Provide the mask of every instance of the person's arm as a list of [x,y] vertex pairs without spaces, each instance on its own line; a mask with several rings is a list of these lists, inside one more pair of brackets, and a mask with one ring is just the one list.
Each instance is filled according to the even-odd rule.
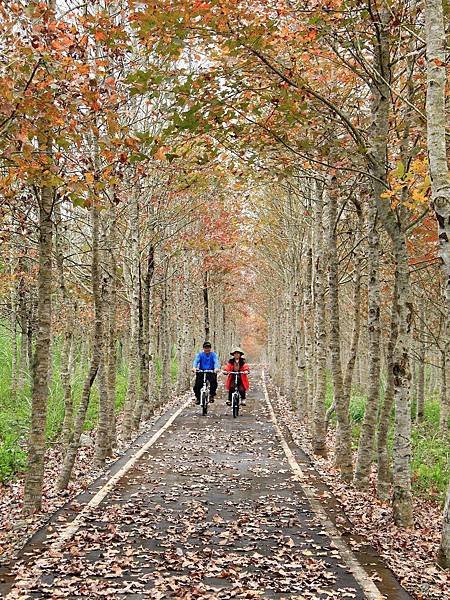
[[248,364],[246,363],[245,363],[242,368],[242,370],[248,373],[250,373],[250,368]]
[[197,369],[199,367],[200,361],[200,353],[197,353],[193,362],[193,369]]
[[214,353],[214,369],[217,371],[221,370],[220,369],[220,364],[218,358],[217,353]]

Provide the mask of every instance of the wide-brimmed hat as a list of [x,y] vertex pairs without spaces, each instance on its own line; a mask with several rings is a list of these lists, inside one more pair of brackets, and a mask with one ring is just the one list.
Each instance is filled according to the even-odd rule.
[[233,348],[230,353],[232,355],[236,352],[238,352],[242,355],[240,356],[244,356],[244,352],[243,351],[240,347],[237,346]]

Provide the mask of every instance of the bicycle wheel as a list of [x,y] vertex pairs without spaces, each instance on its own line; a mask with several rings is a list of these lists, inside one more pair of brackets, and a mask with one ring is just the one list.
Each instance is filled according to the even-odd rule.
[[232,402],[232,410],[233,418],[236,418],[239,414],[239,395],[238,393],[234,393],[233,395]]
[[201,396],[202,415],[206,415],[208,410],[208,394],[207,392],[203,392]]

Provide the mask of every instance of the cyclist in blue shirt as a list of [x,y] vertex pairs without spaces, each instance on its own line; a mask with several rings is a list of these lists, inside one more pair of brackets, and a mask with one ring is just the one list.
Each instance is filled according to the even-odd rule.
[[210,402],[213,403],[216,394],[218,382],[217,379],[217,374],[220,370],[220,365],[217,354],[212,351],[212,347],[210,342],[205,341],[203,344],[203,351],[198,353],[195,358],[193,364],[193,371],[196,372],[196,379],[193,389],[196,399],[196,404],[200,404],[200,392],[203,385],[203,373],[197,372],[197,370],[210,370],[216,372],[207,373],[206,376],[210,383]]

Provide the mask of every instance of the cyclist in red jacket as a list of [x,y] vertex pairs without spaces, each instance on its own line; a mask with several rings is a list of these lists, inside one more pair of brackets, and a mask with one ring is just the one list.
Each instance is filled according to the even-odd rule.
[[240,347],[234,347],[230,353],[232,356],[224,367],[224,371],[228,374],[225,386],[228,391],[228,396],[227,405],[231,405],[231,401],[232,395],[235,389],[235,376],[232,375],[232,372],[240,371],[246,373],[238,375],[237,383],[239,392],[241,397],[241,404],[246,405],[245,395],[249,388],[249,382],[247,374],[250,370],[249,365],[245,362],[244,353]]

